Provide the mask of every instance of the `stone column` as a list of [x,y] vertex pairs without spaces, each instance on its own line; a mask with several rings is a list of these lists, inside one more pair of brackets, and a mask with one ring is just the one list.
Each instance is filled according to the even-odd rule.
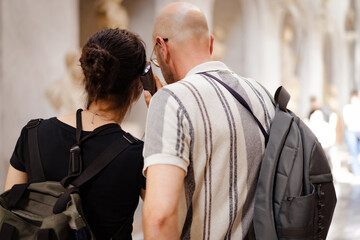
[[355,70],[355,81],[357,85],[357,88],[360,89],[360,36],[360,3],[359,1],[355,1],[355,13],[356,15],[355,20],[356,18],[355,26],[355,30],[357,33],[356,45],[355,54],[355,64],[354,62]]
[[259,68],[261,71],[257,70],[259,75],[257,80],[261,82],[270,92],[272,94],[274,94],[276,89],[281,83],[281,55],[280,46],[281,48],[280,34],[282,26],[282,20],[281,14],[283,11],[281,7],[275,2],[264,0],[259,0],[258,3],[259,25],[259,47],[260,51]]
[[322,40],[321,29],[316,26],[312,28],[309,28],[305,39],[303,40],[304,44],[301,67],[299,74],[301,83],[301,86],[299,98],[299,109],[302,110],[298,113],[303,117],[307,117],[310,108],[309,104],[309,100],[311,96],[315,96],[319,99],[322,99],[323,93],[323,67],[322,44]]
[[0,147],[0,189],[2,189],[10,158],[22,128],[31,118],[48,118],[56,114],[45,96],[45,90],[51,83],[63,75],[65,71],[64,55],[67,51],[78,47],[78,0],[39,0],[35,1],[31,0],[14,1],[10,0],[0,0],[0,9],[0,58],[1,65],[0,72],[1,79],[0,92],[1,99],[0,106]]
[[350,86],[349,67],[348,47],[345,32],[345,18],[348,7],[349,1],[344,1],[330,0],[328,3],[327,14],[331,22],[330,22],[328,27],[330,34],[332,38],[333,56],[333,62],[334,66],[336,66],[333,70],[333,75],[337,89],[339,107],[338,111],[341,115],[343,106],[349,102]]

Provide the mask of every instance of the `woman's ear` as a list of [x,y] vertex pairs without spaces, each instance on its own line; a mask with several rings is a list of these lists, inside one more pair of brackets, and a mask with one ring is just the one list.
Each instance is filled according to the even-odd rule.
[[213,51],[214,36],[211,34],[210,37],[210,55],[212,55]]

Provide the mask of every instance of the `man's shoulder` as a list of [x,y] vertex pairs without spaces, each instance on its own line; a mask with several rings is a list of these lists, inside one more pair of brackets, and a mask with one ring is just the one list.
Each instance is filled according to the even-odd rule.
[[187,76],[184,78],[174,83],[169,84],[161,88],[154,96],[154,97],[161,98],[171,96],[176,96],[184,94],[187,94],[183,92],[186,92],[188,89],[187,85],[197,85],[198,81],[196,81],[202,77],[198,74],[194,74],[196,75]]

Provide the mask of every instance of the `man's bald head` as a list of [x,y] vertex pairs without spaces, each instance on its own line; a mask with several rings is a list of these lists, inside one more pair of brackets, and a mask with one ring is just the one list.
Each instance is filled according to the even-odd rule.
[[154,53],[155,53],[163,75],[167,83],[172,83],[184,78],[187,73],[193,68],[198,65],[206,62],[211,61],[211,56],[213,45],[213,36],[209,34],[209,30],[205,16],[199,8],[189,3],[181,2],[176,2],[168,5],[160,11],[156,19],[153,31],[153,35]]
[[189,3],[183,2],[178,2],[167,5],[165,8],[163,8],[156,19],[153,31],[153,42],[157,36],[170,39],[178,43],[182,42],[185,40],[191,40],[191,39],[199,41],[204,39],[207,40],[209,39],[209,31],[205,15],[203,13],[199,8]]

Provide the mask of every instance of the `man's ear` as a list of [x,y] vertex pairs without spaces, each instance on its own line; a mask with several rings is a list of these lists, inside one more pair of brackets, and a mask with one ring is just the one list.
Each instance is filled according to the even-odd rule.
[[210,37],[210,55],[212,55],[213,51],[214,36],[211,34]]
[[160,45],[159,46],[159,50],[158,48],[159,54],[162,54],[162,57],[165,62],[168,63],[169,59],[169,51],[168,46],[164,40],[163,38],[159,37],[157,37],[156,40],[156,44]]

